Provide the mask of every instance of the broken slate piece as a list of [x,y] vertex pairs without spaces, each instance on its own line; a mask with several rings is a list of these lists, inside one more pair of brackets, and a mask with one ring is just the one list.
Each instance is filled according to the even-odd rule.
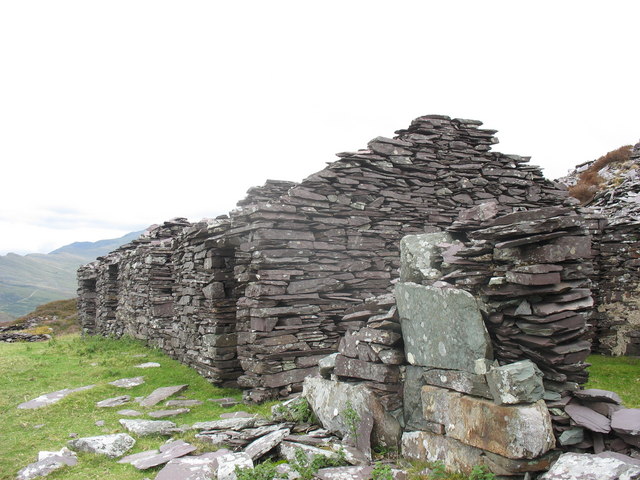
[[191,427],[196,430],[214,430],[218,429],[223,430],[240,430],[253,427],[256,422],[256,418],[252,417],[248,418],[233,418],[202,422],[197,422]]
[[143,369],[150,368],[156,368],[161,366],[159,363],[155,362],[148,362],[136,365],[135,364],[135,368],[139,368]]
[[190,409],[186,408],[179,408],[181,409],[165,410],[159,410],[148,413],[149,416],[155,418],[162,418],[174,416],[181,414],[190,412]]
[[120,406],[130,401],[131,396],[127,395],[123,395],[125,396],[120,396],[106,399],[96,403],[96,406],[101,408],[110,407],[115,407]]
[[199,400],[170,400],[166,402],[165,401],[165,406],[172,407],[189,407],[201,405],[205,402],[203,402]]
[[221,449],[214,452],[207,453],[197,456],[186,456],[170,460],[155,478],[155,480],[208,480],[215,477],[218,467],[218,459],[223,456],[229,453],[229,450]]
[[617,458],[603,457],[588,454],[566,453],[559,457],[559,458],[549,471],[539,478],[541,480],[578,480],[591,478],[601,480],[614,480],[638,478],[640,475],[640,466],[627,463]]
[[285,437],[290,434],[290,429],[286,428],[272,432],[255,440],[244,449],[244,452],[254,461],[255,461],[280,444]]
[[56,452],[43,451],[39,452],[37,461],[20,470],[17,475],[16,480],[30,480],[39,477],[43,477],[56,470],[66,465],[73,466],[77,464],[77,458],[75,453],[65,447]]
[[129,463],[138,469],[143,470],[157,466],[166,463],[175,458],[181,457],[196,450],[196,447],[181,440],[177,440],[163,445],[157,450],[153,450],[132,455],[123,458],[117,463]]
[[134,419],[120,419],[119,422],[127,431],[140,435],[151,435],[155,434],[164,435],[171,435],[176,427],[175,423],[169,421]]
[[57,391],[37,397],[29,401],[19,404],[17,408],[22,409],[36,409],[56,403],[72,393],[88,390],[96,386],[94,384],[73,389],[65,389]]
[[607,433],[611,430],[611,421],[606,417],[584,406],[574,403],[570,403],[565,407],[565,411],[578,426],[584,427],[594,432]]
[[257,416],[244,411],[237,411],[235,412],[227,412],[220,414],[220,418],[222,419],[237,418],[252,418]]
[[636,436],[640,436],[640,409],[637,408],[633,409],[624,409],[614,412],[611,418],[611,426],[614,431],[622,434]]
[[617,393],[605,390],[597,389],[587,389],[583,390],[578,390],[573,392],[573,396],[582,400],[586,400],[592,402],[605,402],[619,405],[622,404],[622,400]]
[[135,440],[129,435],[124,433],[99,436],[79,438],[68,442],[69,448],[78,451],[105,455],[111,458],[116,458],[121,456],[134,446]]
[[524,360],[513,363],[492,368],[486,375],[487,382],[495,403],[502,404],[534,403],[544,397],[543,374],[533,362],[529,360]]
[[566,430],[560,435],[559,440],[560,445],[564,446],[575,445],[581,443],[584,439],[584,429],[582,428],[577,427]]
[[183,385],[172,386],[166,387],[162,387],[155,390],[148,396],[142,400],[138,402],[141,406],[147,407],[153,406],[169,397],[182,391],[189,387],[185,384]]
[[219,403],[223,408],[227,408],[232,407],[240,403],[236,400],[232,398],[221,398],[219,399],[210,399],[208,400],[217,403]]
[[121,388],[131,388],[145,383],[143,375],[137,377],[125,378],[114,381],[108,384]]

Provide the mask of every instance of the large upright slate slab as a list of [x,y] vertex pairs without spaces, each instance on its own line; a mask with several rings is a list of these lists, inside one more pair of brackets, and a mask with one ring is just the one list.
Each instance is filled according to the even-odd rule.
[[396,299],[400,316],[407,360],[411,365],[463,370],[474,373],[475,360],[481,358],[492,358],[491,342],[475,298],[468,292],[453,288],[442,288],[420,285],[413,283],[398,283],[395,288]]

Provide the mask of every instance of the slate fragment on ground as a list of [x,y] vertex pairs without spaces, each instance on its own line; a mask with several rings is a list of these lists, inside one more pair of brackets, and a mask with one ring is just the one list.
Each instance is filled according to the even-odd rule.
[[155,390],[149,395],[143,399],[138,402],[141,406],[148,407],[153,406],[168,398],[169,397],[185,390],[189,386],[186,384],[181,385],[171,386],[165,387],[161,387]]
[[190,412],[190,409],[186,408],[178,408],[180,409],[166,410],[160,410],[149,412],[148,416],[155,418],[162,418],[180,415],[181,414]]
[[[114,381],[108,384],[121,388],[132,388],[140,385],[145,383],[144,376],[139,376],[137,377],[125,378]],[[143,368],[138,366],[136,367]]]
[[130,401],[131,397],[128,395],[124,395],[122,396],[114,397],[103,400],[96,403],[96,407],[102,408],[113,407],[117,407],[122,405]]
[[39,396],[29,401],[19,404],[17,408],[22,409],[36,409],[56,403],[72,393],[88,390],[95,387],[95,385],[89,385],[73,389],[64,389]]
[[196,447],[181,440],[177,440],[160,446],[158,450],[151,450],[127,456],[119,460],[118,463],[129,463],[139,470],[143,470],[157,466],[168,462],[173,459],[182,457],[196,450]]
[[176,430],[176,424],[170,421],[135,419],[120,419],[119,422],[125,429],[132,433],[139,435],[152,435],[156,434],[163,435],[171,435]]
[[187,456],[171,460],[164,467],[155,478],[155,480],[204,480],[211,479],[217,472],[219,458],[231,452],[225,449],[220,449],[215,452],[211,452],[196,456]]
[[161,366],[159,363],[155,362],[148,362],[140,364],[133,366],[136,368],[146,369],[147,368],[156,368]]
[[18,472],[16,480],[30,480],[39,477],[43,477],[65,466],[73,466],[77,464],[77,455],[65,447],[56,452],[44,451],[39,452],[37,461],[25,467]]
[[116,458],[121,456],[129,450],[135,445],[135,440],[130,435],[123,433],[115,434],[79,438],[68,442],[69,448],[78,451],[105,455],[111,458]]

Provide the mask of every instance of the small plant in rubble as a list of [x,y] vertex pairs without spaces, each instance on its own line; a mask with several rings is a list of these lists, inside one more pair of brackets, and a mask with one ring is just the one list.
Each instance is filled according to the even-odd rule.
[[353,406],[349,400],[346,404],[346,407],[341,413],[342,418],[350,434],[353,438],[356,445],[358,441],[358,429],[361,419],[360,415],[358,413],[353,407]]

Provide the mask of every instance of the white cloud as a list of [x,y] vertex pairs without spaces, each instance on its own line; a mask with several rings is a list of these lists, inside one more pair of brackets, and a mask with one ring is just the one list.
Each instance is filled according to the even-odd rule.
[[[548,177],[561,176],[572,166],[639,139],[636,24],[640,6],[633,3],[535,2],[330,1],[314,4],[300,1],[174,2],[155,0],[95,2],[43,1],[0,3],[0,60],[0,112],[2,188],[0,192],[0,218],[12,218],[1,225],[0,252],[26,246],[42,251],[44,238],[61,238],[49,228],[67,222],[70,241],[104,239],[105,229],[120,232],[128,226],[153,224],[178,215],[195,220],[229,211],[249,187],[270,178],[299,180],[324,166],[336,152],[364,147],[369,139],[407,126],[413,117],[431,112],[484,120],[486,127],[498,129],[499,151],[533,156],[532,163],[543,166]],[[78,212],[48,217],[42,213],[54,207]]]

